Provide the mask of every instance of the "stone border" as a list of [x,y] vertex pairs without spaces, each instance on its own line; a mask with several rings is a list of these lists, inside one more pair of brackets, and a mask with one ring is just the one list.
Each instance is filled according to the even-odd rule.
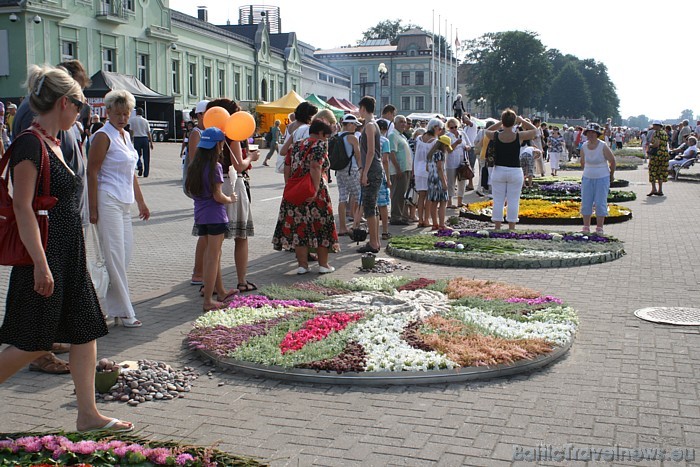
[[[642,164],[638,165],[630,162],[622,162],[618,165],[616,165],[616,171],[626,171],[637,170]],[[574,165],[565,164],[561,164],[558,170],[569,171],[582,171],[580,164]]]
[[[569,218],[534,218],[520,217],[518,222],[522,224],[545,225],[583,225],[583,217]],[[488,222],[492,222],[491,217],[484,214],[477,214],[469,211],[459,210],[459,217],[464,217],[470,219]],[[611,224],[624,222],[630,220],[632,217],[632,211],[627,215],[612,217],[606,215],[605,222],[607,224]],[[595,224],[596,216],[592,215],[591,225]]]
[[368,386],[397,385],[441,384],[498,378],[529,372],[546,366],[562,358],[568,351],[573,343],[573,339],[563,346],[557,347],[548,354],[529,360],[522,360],[512,365],[499,365],[491,367],[469,367],[450,370],[441,370],[421,372],[367,372],[363,373],[351,372],[338,374],[333,372],[318,372],[313,370],[261,365],[233,359],[220,359],[205,350],[197,350],[198,356],[211,360],[215,366],[225,370],[231,370],[254,376],[267,377],[284,381],[323,384]]
[[389,244],[386,248],[386,252],[392,256],[423,263],[436,264],[450,266],[501,269],[530,269],[576,267],[603,263],[615,260],[625,255],[624,248],[603,253],[593,256],[574,258],[523,258],[506,255],[502,258],[468,257],[469,253],[459,253],[446,250],[439,250],[439,254],[435,254],[434,250],[406,250],[393,247]]

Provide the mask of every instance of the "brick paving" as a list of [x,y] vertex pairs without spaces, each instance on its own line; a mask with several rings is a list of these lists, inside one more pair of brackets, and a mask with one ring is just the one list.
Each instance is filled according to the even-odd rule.
[[[134,221],[135,251],[129,273],[132,296],[144,327],[137,329],[114,328],[98,344],[98,354],[118,361],[145,358],[165,361],[177,367],[196,366],[202,374],[187,397],[170,402],[146,403],[134,409],[118,403],[100,404],[105,413],[135,422],[143,435],[207,444],[218,442],[223,450],[270,460],[275,465],[513,465],[513,444],[531,447],[541,444],[592,446],[700,448],[699,328],[652,324],[635,318],[633,310],[650,306],[700,306],[700,232],[698,228],[700,184],[688,179],[664,185],[665,198],[647,198],[646,170],[618,172],[618,176],[629,180],[639,199],[628,204],[635,215],[630,222],[606,226],[606,232],[625,241],[627,255],[614,262],[577,268],[533,270],[495,270],[445,267],[412,263],[407,275],[435,277],[461,276],[501,280],[530,287],[561,297],[579,311],[581,323],[576,341],[566,357],[541,371],[491,381],[421,386],[352,387],[281,382],[233,373],[213,370],[187,350],[182,342],[201,306],[197,288],[189,285],[195,239],[191,236],[192,204],[180,191],[177,144],[158,144],[153,157],[152,177],[140,180],[154,217],[148,222]],[[73,429],[76,409],[70,376],[52,376],[22,371],[0,387],[0,426],[3,431]],[[266,168],[254,168],[252,186],[256,233],[250,242],[250,280],[259,284],[295,282],[293,255],[273,251],[270,242],[282,188],[281,176]],[[343,244],[343,252],[331,258],[340,279],[358,275],[359,257],[352,245]],[[224,243],[223,264],[226,284],[236,284],[231,241]],[[0,299],[4,300],[9,269],[0,267]],[[392,232],[408,231],[391,226]],[[639,464],[620,461],[614,465]]]

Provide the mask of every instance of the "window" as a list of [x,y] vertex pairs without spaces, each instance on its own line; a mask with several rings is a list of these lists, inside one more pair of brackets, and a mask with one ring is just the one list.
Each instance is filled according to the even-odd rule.
[[367,72],[360,72],[359,75],[359,82],[362,83],[366,83],[367,81]]
[[424,72],[422,71],[416,71],[415,74],[415,84],[416,86],[420,86],[424,85]]
[[270,85],[269,94],[269,100],[271,101],[275,99],[275,84],[273,80],[270,80],[270,82],[269,87]]
[[218,73],[218,91],[219,97],[225,97],[226,93],[225,88],[225,70],[219,68]]
[[234,96],[236,100],[240,100],[241,98],[241,91],[240,87],[241,83],[241,75],[239,72],[235,72],[234,75],[234,81],[233,85],[234,87],[233,92],[234,90]]
[[142,54],[137,54],[137,77],[139,81],[148,86],[148,55]]
[[197,85],[196,81],[197,67],[196,63],[189,63],[189,94],[193,96],[197,96]]
[[105,48],[102,54],[102,67],[103,71],[113,72],[116,67],[115,61],[116,53],[115,49]]
[[64,61],[75,59],[76,55],[76,43],[69,41],[63,41],[61,45],[61,60]]
[[410,97],[408,96],[403,96],[401,99],[401,109],[404,110],[410,110]]
[[402,86],[409,86],[410,84],[410,72],[405,72],[405,71],[401,73],[401,82]]
[[424,110],[424,97],[422,96],[416,96],[415,99],[415,110]]
[[321,81],[329,81],[330,79],[330,78],[327,74],[323,73],[319,73],[318,75],[318,79]]
[[175,94],[181,94],[180,79],[180,60],[172,60],[172,68],[171,72],[172,78],[172,92]]
[[278,98],[279,98],[283,97],[284,89],[283,81],[280,80],[278,83],[278,91],[279,95]]
[[204,90],[205,96],[212,96],[211,87],[211,67],[205,65],[204,70]]
[[124,9],[129,11],[130,12],[134,12],[134,0],[123,0],[122,4],[123,4]]
[[252,100],[253,98],[253,77],[249,75],[245,78],[247,78],[246,85],[246,99],[248,100]]

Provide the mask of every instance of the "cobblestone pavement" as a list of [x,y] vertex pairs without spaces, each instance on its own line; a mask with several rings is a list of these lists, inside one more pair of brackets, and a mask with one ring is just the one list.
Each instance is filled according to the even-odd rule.
[[[593,446],[700,448],[700,402],[698,384],[700,375],[699,328],[658,325],[636,319],[633,310],[650,306],[700,306],[700,232],[698,228],[700,184],[687,180],[665,184],[666,198],[647,197],[646,170],[618,172],[618,177],[628,179],[639,198],[628,205],[635,211],[632,221],[606,226],[607,232],[625,241],[627,255],[615,262],[578,268],[534,270],[491,270],[412,264],[408,275],[435,277],[461,276],[496,279],[531,287],[561,297],[579,310],[581,325],[575,344],[564,359],[540,371],[486,382],[369,388],[289,383],[218,371],[207,377],[208,367],[185,348],[182,342],[201,306],[197,288],[189,285],[195,239],[191,236],[192,204],[180,191],[177,144],[158,144],[153,159],[152,177],[140,181],[154,217],[148,222],[135,221],[135,251],[129,275],[138,317],[145,323],[141,329],[111,328],[110,334],[98,342],[98,354],[118,361],[145,358],[163,360],[177,367],[196,366],[202,374],[187,397],[170,402],[148,403],[133,409],[118,403],[100,404],[105,413],[135,422],[143,435],[208,444],[218,442],[221,449],[267,459],[278,465],[512,465],[514,444],[531,447],[539,444]],[[73,429],[76,409],[70,378],[22,371],[0,387],[0,426],[3,431]],[[295,281],[293,254],[273,252],[270,243],[282,187],[281,178],[272,168],[257,167],[251,172],[256,234],[250,242],[250,280],[260,285]],[[353,245],[343,244],[343,252],[331,258],[340,279],[357,275],[360,262]],[[235,286],[231,241],[224,243],[225,283]],[[0,269],[0,299],[4,299],[8,277],[7,267]]]

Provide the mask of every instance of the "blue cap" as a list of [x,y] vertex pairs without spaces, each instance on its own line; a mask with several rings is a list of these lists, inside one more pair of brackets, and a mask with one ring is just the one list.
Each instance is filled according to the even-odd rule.
[[224,133],[219,128],[211,127],[206,129],[202,132],[200,140],[197,146],[199,148],[207,149],[211,149],[215,147],[218,142],[224,141],[225,137]]

